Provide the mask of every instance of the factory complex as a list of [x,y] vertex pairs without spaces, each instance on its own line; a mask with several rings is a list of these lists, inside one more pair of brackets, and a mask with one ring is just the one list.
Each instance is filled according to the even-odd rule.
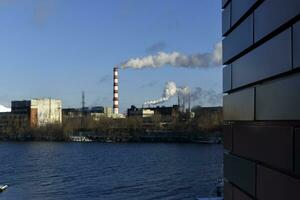
[[[171,106],[160,106],[150,103],[140,107],[132,106],[128,108],[126,114],[119,113],[119,72],[117,67],[113,67],[113,74],[112,107],[95,106],[91,107],[86,107],[85,96],[85,92],[82,93],[82,104],[80,108],[63,108],[63,104],[61,100],[49,98],[41,98],[29,100],[21,100],[11,102],[11,109],[7,108],[0,112],[0,133],[11,133],[15,134],[25,132],[31,132],[31,130],[47,127],[50,129],[62,127],[65,133],[72,135],[77,132],[88,131],[101,131],[115,132],[146,131],[153,130],[158,131],[164,129],[164,131],[171,129],[175,124],[179,124],[183,127],[194,119],[203,116],[221,116],[222,111],[221,107],[202,108],[196,112],[191,110],[191,98],[182,92],[172,93],[173,96],[177,95],[179,104]],[[169,86],[174,86],[174,84],[169,84]]]

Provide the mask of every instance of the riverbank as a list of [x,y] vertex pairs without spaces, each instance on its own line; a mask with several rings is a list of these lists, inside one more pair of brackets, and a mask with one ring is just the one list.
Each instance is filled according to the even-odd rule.
[[198,133],[182,132],[159,131],[151,132],[128,132],[108,133],[90,132],[78,131],[80,132],[66,133],[57,133],[49,134],[49,132],[45,133],[40,132],[38,133],[30,132],[22,134],[14,135],[6,135],[0,134],[0,141],[46,141],[69,142],[90,142],[113,143],[196,143],[215,144],[219,144],[223,142],[223,136],[221,131],[213,132]]

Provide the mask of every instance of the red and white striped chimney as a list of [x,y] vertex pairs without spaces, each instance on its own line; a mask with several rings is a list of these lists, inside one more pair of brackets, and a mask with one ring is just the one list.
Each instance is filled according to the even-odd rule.
[[115,114],[119,114],[119,100],[118,85],[118,67],[114,67],[113,72],[114,73],[113,76],[114,81],[113,88],[113,113]]

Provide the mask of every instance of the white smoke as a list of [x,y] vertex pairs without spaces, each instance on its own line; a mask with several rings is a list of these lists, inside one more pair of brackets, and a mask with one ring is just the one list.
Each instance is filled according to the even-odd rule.
[[162,67],[168,65],[175,67],[194,68],[205,68],[222,65],[222,43],[220,42],[215,44],[212,53],[200,53],[192,55],[185,55],[175,51],[171,53],[159,52],[155,55],[150,55],[143,57],[136,58],[132,58],[122,63],[121,67],[125,69],[128,68],[140,69],[147,68],[157,68]]
[[172,97],[180,93],[184,95],[186,95],[190,93],[190,88],[186,87],[177,87],[176,83],[171,81],[166,83],[162,97],[156,100],[147,101],[143,104],[148,105],[155,105],[163,103],[167,101]]
[[166,83],[162,97],[156,100],[148,101],[143,104],[146,105],[154,105],[161,104],[166,102],[172,97],[178,94],[184,99],[187,101],[190,101],[196,103],[201,106],[203,107],[212,106],[222,106],[222,101],[223,97],[222,93],[219,93],[214,90],[210,89],[208,90],[197,87],[196,88],[192,90],[188,87],[177,87],[175,82],[169,82],[167,83]]
[[203,89],[204,88],[196,87],[191,94],[191,101],[203,107],[218,106],[222,106],[223,102],[222,103],[223,98],[223,94],[221,93],[216,92],[216,91],[211,89],[207,90]]

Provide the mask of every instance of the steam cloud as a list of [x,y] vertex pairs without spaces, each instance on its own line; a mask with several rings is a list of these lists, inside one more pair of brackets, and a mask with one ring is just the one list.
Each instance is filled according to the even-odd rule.
[[175,67],[194,68],[205,68],[222,65],[222,43],[220,42],[215,44],[212,53],[202,53],[191,55],[185,55],[175,51],[171,53],[159,52],[155,55],[149,55],[145,57],[132,58],[120,64],[122,68],[126,69],[127,68],[141,69],[146,68],[157,68],[162,67],[168,65]]
[[208,106],[222,106],[223,102],[222,103],[223,98],[221,97],[223,97],[222,93],[218,93],[214,90],[210,89],[211,90],[205,90],[199,87],[198,87],[194,89],[194,90],[191,94],[191,101],[194,102],[203,107]]
[[222,104],[222,93],[218,93],[212,89],[208,90],[203,89],[199,87],[195,88],[192,92],[189,87],[177,87],[175,82],[168,82],[165,86],[164,91],[162,97],[156,100],[148,101],[143,104],[146,105],[154,105],[161,104],[166,102],[172,97],[178,94],[183,95],[181,96],[187,100],[191,99],[191,102],[194,102],[201,106],[221,106]]
[[148,101],[147,101],[143,104],[148,105],[155,105],[160,104],[166,102],[172,97],[179,93],[183,94],[187,94],[186,95],[190,93],[190,89],[187,87],[177,87],[176,83],[174,82],[167,82],[165,86],[164,91],[162,97],[156,100]]

